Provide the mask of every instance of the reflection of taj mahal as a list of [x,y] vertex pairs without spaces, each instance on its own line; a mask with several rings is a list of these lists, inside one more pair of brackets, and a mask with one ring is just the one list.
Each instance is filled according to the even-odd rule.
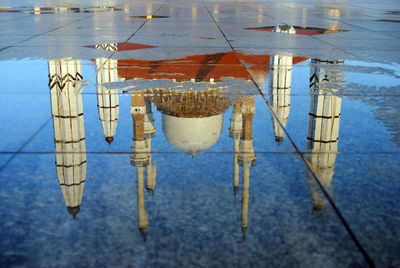
[[[250,168],[256,159],[252,139],[252,123],[255,110],[254,97],[245,95],[234,98],[223,94],[222,90],[207,89],[191,92],[167,90],[150,90],[134,91],[130,94],[131,98],[131,113],[133,124],[133,132],[131,165],[136,168],[137,181],[138,227],[145,240],[149,224],[144,198],[144,187],[154,192],[156,185],[157,168],[152,159],[151,140],[156,136],[152,108],[153,104],[162,114],[162,129],[167,140],[171,145],[192,155],[211,147],[219,140],[223,129],[223,117],[226,110],[234,103],[234,110],[231,121],[230,132],[233,139],[234,159],[234,176],[233,180],[235,195],[239,186],[239,169],[243,167],[242,227],[244,235],[248,224],[248,211]],[[57,154],[56,161],[58,178],[68,210],[74,217],[79,212],[82,199],[86,175],[86,154],[81,87],[82,75],[80,61],[69,59],[61,59],[56,61],[49,61],[51,99],[56,150]],[[108,143],[112,144],[116,131],[119,112],[119,96],[117,90],[107,89],[103,84],[118,81],[116,60],[96,59],[96,65],[98,70],[97,85],[98,112],[105,139]]]
[[[144,187],[155,192],[157,169],[152,157],[152,140],[156,135],[152,106],[162,113],[162,130],[166,139],[171,145],[192,155],[212,147],[220,138],[223,128],[223,117],[226,110],[232,105],[232,115],[230,119],[229,136],[233,141],[233,187],[235,199],[238,191],[240,178],[240,167],[242,171],[242,180],[241,222],[243,238],[245,237],[249,223],[248,217],[250,178],[250,168],[254,165],[256,157],[253,142],[253,119],[255,112],[254,96],[243,95],[234,97],[225,94],[221,89],[210,88],[192,91],[164,89],[154,89],[135,90],[130,93],[133,130],[131,165],[135,167],[137,179],[137,194],[138,228],[146,241],[149,225],[144,196]],[[86,175],[86,150],[81,89],[82,74],[81,61],[69,59],[49,60],[49,78],[56,156],[57,176],[68,211],[74,218],[80,209]],[[310,160],[313,171],[323,178],[322,184],[329,187],[332,179],[337,146],[340,114],[340,98],[327,94],[326,85],[342,82],[342,78],[331,74],[331,70],[337,71],[337,67],[341,63],[312,59],[310,88],[312,92],[309,116],[308,137],[307,149],[312,153]],[[108,89],[105,84],[118,81],[118,60],[101,59],[96,59],[98,114],[106,141],[111,144],[116,133],[119,114],[119,97],[117,89]],[[273,121],[276,142],[281,142],[284,136],[280,124],[285,126],[289,117],[291,78],[293,57],[277,55],[271,58],[271,78],[270,82],[271,106],[276,116]],[[313,190],[315,185],[310,181],[310,187],[316,208],[322,208],[321,197]],[[214,83],[220,79],[207,79],[208,83]]]
[[[154,94],[137,91],[131,93],[131,111],[134,129],[131,164],[137,168],[138,188],[138,213],[139,229],[144,236],[147,232],[148,224],[148,218],[144,202],[144,174],[146,170],[146,188],[153,191],[156,184],[156,167],[152,165],[151,146],[151,140],[155,133],[151,105],[152,101],[160,112],[162,112],[162,118],[163,132],[170,144],[191,154],[195,154],[198,150],[204,150],[214,145],[221,136],[223,121],[223,114],[232,102],[220,92],[214,91],[173,93],[175,92],[167,91]],[[244,231],[248,224],[247,215],[248,208],[250,168],[254,162],[255,158],[254,149],[252,141],[252,123],[255,110],[253,97],[240,97],[235,100],[235,110],[232,118],[230,132],[237,134],[232,136],[234,140],[234,188],[236,193],[239,183],[239,166],[243,167],[242,227]]]

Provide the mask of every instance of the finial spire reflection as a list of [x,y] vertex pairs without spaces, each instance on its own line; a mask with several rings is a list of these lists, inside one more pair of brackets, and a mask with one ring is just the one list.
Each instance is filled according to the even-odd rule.
[[239,144],[242,131],[242,120],[241,105],[240,100],[239,98],[234,101],[232,117],[231,116],[230,122],[229,135],[233,140],[234,145],[233,148],[234,153],[233,156],[233,188],[235,200],[235,205],[236,203],[236,198],[238,190],[239,184],[239,165],[238,161],[239,151]]
[[250,167],[255,164],[256,156],[254,150],[252,133],[252,129],[253,119],[255,111],[255,104],[254,99],[245,100],[241,103],[242,123],[242,131],[240,140],[238,161],[240,166],[242,166],[243,178],[242,205],[241,211],[242,217],[241,219],[242,223],[242,231],[243,241],[245,241],[248,225],[248,216],[249,198],[250,176]]
[[148,227],[149,227],[148,218],[148,213],[145,206],[144,193],[144,175],[146,171],[146,189],[151,190],[154,198],[154,192],[156,185],[156,174],[157,172],[155,164],[152,163],[151,146],[151,140],[155,135],[156,130],[153,124],[154,120],[152,116],[151,103],[145,99],[144,93],[136,92],[131,94],[131,113],[133,120],[133,139],[131,165],[136,167],[137,179],[138,216],[138,228],[145,242],[147,241]]

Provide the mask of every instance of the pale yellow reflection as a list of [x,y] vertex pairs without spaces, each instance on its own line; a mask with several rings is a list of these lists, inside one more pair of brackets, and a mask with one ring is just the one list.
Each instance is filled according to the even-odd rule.
[[193,22],[197,21],[197,6],[193,5],[191,9],[192,19]]
[[263,23],[263,16],[264,16],[263,12],[263,8],[264,7],[260,6],[258,8],[258,17],[257,15],[258,21],[256,21],[260,24]]
[[302,10],[301,20],[302,18],[302,25],[306,25],[307,23],[307,10],[308,9],[304,8]]
[[219,14],[219,5],[214,5],[213,10],[213,14]]
[[151,4],[147,4],[146,10],[147,14],[147,19],[151,19],[152,17],[153,12],[152,7],[152,5]]

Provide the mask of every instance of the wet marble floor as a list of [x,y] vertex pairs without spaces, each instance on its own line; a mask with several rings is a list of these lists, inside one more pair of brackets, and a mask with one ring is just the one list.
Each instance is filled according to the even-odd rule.
[[0,136],[0,267],[370,267],[400,267],[400,44],[400,10],[397,1],[353,1],[349,2],[301,1],[109,1],[20,1],[0,0]]

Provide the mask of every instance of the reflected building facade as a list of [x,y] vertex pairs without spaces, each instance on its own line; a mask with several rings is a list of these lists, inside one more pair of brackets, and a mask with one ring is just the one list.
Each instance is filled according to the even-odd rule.
[[[241,168],[242,173],[241,225],[244,242],[249,224],[250,170],[255,163],[256,157],[253,141],[253,120],[255,112],[255,97],[248,92],[234,96],[217,86],[228,71],[223,63],[212,67],[208,66],[217,62],[231,61],[232,56],[229,52],[199,57],[194,56],[190,59],[205,61],[206,65],[201,65],[196,69],[182,70],[179,60],[177,65],[172,67],[172,71],[182,71],[183,75],[179,78],[169,75],[162,63],[155,67],[154,63],[125,60],[121,61],[103,58],[96,59],[98,112],[105,138],[109,144],[114,140],[119,116],[119,90],[107,86],[120,80],[126,81],[139,79],[150,80],[154,77],[182,85],[188,83],[201,85],[204,89],[196,90],[164,88],[136,90],[129,92],[131,100],[131,110],[133,131],[131,165],[135,167],[137,180],[137,199],[138,229],[146,242],[149,226],[149,218],[145,202],[145,188],[154,194],[156,183],[157,169],[152,157],[152,140],[156,135],[152,106],[162,114],[162,130],[168,142],[173,146],[194,156],[200,151],[212,147],[219,139],[223,129],[223,117],[227,109],[232,106],[232,115],[230,120],[229,135],[233,140],[233,188],[235,200],[239,189]],[[67,152],[68,146],[74,146],[71,151],[78,152],[70,156],[65,154],[57,155],[57,173],[68,211],[75,216],[81,203],[86,174],[86,153],[83,119],[82,97],[79,91],[79,84],[82,80],[81,61],[64,59],[49,62],[50,86],[52,98],[53,121],[57,152]],[[280,120],[285,126],[290,110],[290,94],[292,65],[306,59],[287,56],[276,55],[270,58],[269,65],[272,71],[270,89],[273,108]],[[242,81],[249,81],[248,73],[235,66],[233,76]],[[98,49],[118,51],[118,45],[107,44]],[[276,140],[282,139],[283,135],[274,121],[274,129]],[[63,137],[60,133],[73,133],[74,138]],[[62,124],[58,123],[62,120],[70,120],[69,129],[66,121]],[[151,68],[139,68],[145,64]],[[167,67],[174,63],[166,61]],[[247,58],[249,62],[255,58]],[[60,106],[63,113],[58,112]],[[65,107],[72,107],[70,111]],[[66,145],[61,148],[61,143]]]
[[223,115],[234,101],[234,110],[231,122],[230,132],[234,140],[234,184],[235,198],[239,185],[239,171],[241,166],[243,170],[242,217],[242,231],[244,240],[248,224],[249,190],[250,182],[250,167],[254,164],[255,156],[252,138],[252,126],[255,109],[254,97],[241,96],[234,100],[219,90],[209,89],[194,92],[159,89],[157,90],[141,90],[131,92],[131,113],[133,121],[133,139],[131,163],[136,169],[137,174],[138,218],[138,228],[146,242],[149,225],[149,218],[144,199],[144,176],[146,172],[146,189],[154,191],[156,180],[156,167],[152,166],[151,139],[155,133],[151,108],[152,103],[162,115],[162,128],[167,141],[173,146],[180,149],[193,156],[197,154],[200,150],[204,150],[214,145],[220,137],[223,125]]
[[145,179],[146,181],[146,188],[154,193],[156,182],[156,165],[153,164],[151,150],[151,139],[155,136],[156,130],[154,126],[154,119],[152,113],[152,103],[162,115],[162,124],[163,132],[168,142],[173,146],[182,150],[194,156],[200,150],[206,149],[214,145],[218,140],[222,130],[224,113],[231,103],[231,99],[225,96],[218,91],[210,90],[205,90],[197,92],[178,92],[166,89],[157,91],[149,90],[135,91],[131,92],[131,113],[133,121],[133,137],[131,165],[135,167],[137,175],[138,219],[138,228],[146,242],[149,225],[148,214],[145,204],[144,195]]
[[[254,151],[252,135],[252,127],[255,110],[254,94],[259,92],[241,94],[237,97],[230,96],[226,89],[218,89],[219,82],[224,88],[228,87],[221,83],[223,77],[233,77],[241,81],[250,81],[249,73],[241,64],[251,64],[251,71],[264,79],[269,70],[269,56],[261,55],[250,56],[230,52],[207,55],[195,55],[179,59],[159,61],[123,60],[118,62],[119,77],[125,81],[162,79],[180,85],[178,89],[159,88],[155,89],[135,90],[131,92],[132,102],[131,112],[133,117],[134,137],[131,162],[139,170],[149,162],[145,152],[151,153],[151,147],[142,141],[148,140],[143,133],[145,128],[145,111],[149,111],[151,101],[162,115],[162,130],[167,141],[173,146],[194,156],[200,151],[212,147],[219,139],[223,129],[223,120],[225,111],[233,104],[233,112],[230,122],[229,135],[233,140],[233,187],[235,199],[239,188],[240,174],[240,167],[242,167],[243,183],[241,214],[241,226],[244,241],[249,223],[248,217],[250,176],[250,169],[256,158]],[[138,171],[138,190],[139,230],[147,235],[148,218],[142,193],[143,189],[143,171]],[[149,116],[147,122],[152,122],[152,117]],[[298,61],[302,61],[306,58],[298,58]],[[146,183],[150,180],[147,174]],[[147,167],[148,171],[153,169]],[[192,87],[197,87],[194,91]]]
[[80,60],[66,59],[60,59],[58,60],[51,60],[48,62],[49,70],[49,83],[55,148],[56,154],[56,164],[57,176],[68,212],[75,218],[80,209],[86,176],[86,151],[85,136],[81,88],[80,82],[82,82],[82,65]]

